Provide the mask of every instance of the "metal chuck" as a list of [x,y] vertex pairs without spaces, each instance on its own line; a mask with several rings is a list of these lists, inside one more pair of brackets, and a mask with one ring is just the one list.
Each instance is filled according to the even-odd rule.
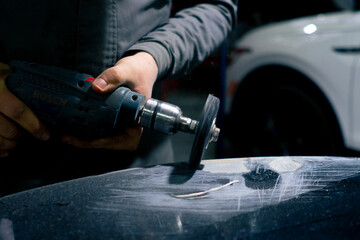
[[219,99],[211,95],[209,95],[206,102],[201,116],[199,121],[183,116],[181,109],[178,106],[150,98],[146,102],[142,110],[140,121],[141,125],[166,134],[173,134],[179,131],[195,134],[195,139],[193,144],[189,162],[190,168],[197,168],[209,143],[217,141],[220,131],[220,129],[216,127],[215,122],[219,107]]

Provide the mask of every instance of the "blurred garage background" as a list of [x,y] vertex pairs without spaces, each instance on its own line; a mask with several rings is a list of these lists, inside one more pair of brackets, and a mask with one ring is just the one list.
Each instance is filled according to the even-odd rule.
[[[352,70],[342,69],[335,69],[338,73],[350,76],[348,89],[353,89],[352,84],[356,84],[354,78],[359,79],[357,59],[360,55],[360,39],[359,0],[323,0],[287,1],[283,0],[269,1],[251,1],[239,0],[238,26],[230,38],[210,57],[190,75],[184,78],[163,82],[163,99],[180,106],[185,114],[198,120],[208,93],[214,94],[222,100],[217,124],[222,130],[218,143],[210,145],[208,150],[205,154],[205,159],[228,157],[267,156],[276,155],[334,155],[359,156],[360,145],[356,140],[356,113],[351,109],[345,112],[341,110],[354,107],[356,98],[348,100],[345,106],[337,98],[333,101],[321,84],[329,84],[312,78],[305,73],[292,67],[265,72],[258,74],[258,78],[268,79],[267,84],[253,81],[253,86],[241,94],[239,89],[244,81],[237,75],[244,65],[235,61],[244,53],[257,52],[252,49],[242,48],[241,40],[255,30],[265,32],[262,37],[276,40],[282,34],[283,41],[298,42],[304,41],[312,43],[302,47],[297,46],[295,53],[301,55],[304,51],[313,52],[312,48],[318,49],[316,44],[321,46],[338,31],[338,39],[350,39],[348,35],[343,35],[342,29],[346,28],[345,32],[350,32],[355,40],[348,46],[336,45],[338,53],[350,60],[334,59],[341,62],[348,61]],[[191,148],[193,137],[186,134],[179,133],[173,136],[174,149],[177,161],[187,161]],[[304,36],[296,35],[289,36],[288,30],[273,31],[271,27],[275,25],[280,30],[282,24],[287,24],[287,28],[304,24]],[[313,34],[317,30],[315,24],[310,24],[313,20],[328,22],[324,28],[330,29],[319,41],[320,30]],[[301,84],[289,85],[286,80],[278,81],[278,79],[297,79]],[[354,97],[352,93],[344,92],[333,93],[345,98]],[[271,95],[266,96],[267,89],[272,89],[271,92],[277,92],[276,98]],[[263,105],[285,105],[274,109]],[[314,61],[323,62],[321,51],[320,56]],[[342,86],[344,79],[340,79],[336,82]],[[300,74],[290,76],[290,70]],[[301,96],[292,100],[293,93]],[[355,25],[352,28],[343,27]],[[340,104],[340,110],[335,109]],[[257,86],[264,86],[262,90]],[[346,14],[345,21],[342,15]],[[309,34],[305,31],[314,31]],[[268,44],[264,42],[258,44]]]

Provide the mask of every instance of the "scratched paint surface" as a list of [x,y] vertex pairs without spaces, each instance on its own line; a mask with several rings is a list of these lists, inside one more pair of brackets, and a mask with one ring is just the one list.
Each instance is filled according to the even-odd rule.
[[[269,157],[267,158],[251,158],[212,160],[203,161],[203,170],[191,171],[181,165],[171,166],[159,166],[143,169],[134,169],[71,181],[10,196],[0,199],[0,219],[10,227],[16,239],[27,239],[27,236],[50,236],[54,239],[70,238],[77,239],[85,239],[90,236],[111,239],[144,237],[154,239],[178,238],[183,239],[195,239],[201,237],[221,239],[244,238],[260,239],[264,237],[280,239],[308,237],[309,233],[334,236],[346,234],[350,237],[360,236],[360,193],[360,159],[352,158],[310,157]],[[0,240],[2,226],[0,220]],[[54,226],[51,231],[49,225]]]

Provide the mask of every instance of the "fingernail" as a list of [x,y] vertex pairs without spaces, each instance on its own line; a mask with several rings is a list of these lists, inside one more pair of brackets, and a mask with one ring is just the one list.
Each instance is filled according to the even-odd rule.
[[41,138],[41,140],[45,141],[49,140],[50,136],[51,135],[47,132],[46,132],[42,134],[40,138]]
[[104,79],[100,78],[99,78],[95,80],[94,83],[94,84],[100,88],[100,89],[104,89],[108,84]]

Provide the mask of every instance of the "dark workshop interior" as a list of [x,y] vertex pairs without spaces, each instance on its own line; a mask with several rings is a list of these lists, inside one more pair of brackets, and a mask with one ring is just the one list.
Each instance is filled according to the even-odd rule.
[[[18,23],[17,19],[27,19],[5,11],[19,7],[21,1],[0,0],[0,163],[0,240],[55,239],[306,239],[360,239],[360,6],[360,0],[345,0],[261,1],[257,0],[191,1],[93,1],[89,0],[24,3],[21,12],[33,11],[27,22]],[[187,21],[186,14],[196,9],[202,14],[211,5],[216,5],[224,15],[236,4],[236,25],[215,50],[186,74],[168,72],[156,83],[151,100],[139,92],[130,90],[135,84],[129,81],[117,87],[109,94],[97,94],[92,87],[97,78],[93,73],[77,72],[83,67],[97,70],[99,59],[107,64],[118,57],[119,46],[135,35],[129,26],[120,25],[130,19],[139,32],[151,25],[153,29],[133,46],[166,36],[168,26],[179,10],[182,15],[177,26],[189,24],[195,19],[206,26],[206,21],[198,15]],[[6,114],[16,97],[26,103],[47,124],[52,134],[49,142],[34,138],[16,117]],[[47,37],[59,31],[63,41],[52,49],[60,58],[49,52],[41,52],[41,44],[17,49],[6,34],[26,32],[27,39],[16,39],[16,44],[27,44],[37,38],[47,41]],[[109,136],[121,142],[113,132],[132,135],[140,124],[144,129],[137,149],[130,151],[114,148],[102,149]],[[30,34],[31,19],[66,19],[64,24],[39,23],[34,29],[46,26],[43,36]],[[23,130],[13,138],[5,138],[5,123]],[[70,52],[68,66],[59,63],[63,48]],[[131,58],[149,50],[130,49],[124,56]],[[92,55],[86,47],[99,45],[108,47]],[[39,58],[23,57],[21,50],[37,52]],[[143,17],[130,16],[135,11],[149,12],[154,15]],[[70,138],[62,139],[64,132],[80,136],[80,140]],[[186,48],[182,54],[171,52],[173,58],[187,58]],[[63,6],[72,6],[63,16],[56,11]],[[173,29],[182,40],[188,30]],[[122,30],[126,39],[113,43]],[[54,15],[40,11],[45,6],[52,9]],[[7,26],[27,26],[25,30],[13,29]],[[160,19],[166,10],[172,13],[168,18]],[[84,17],[95,27],[79,22]],[[125,131],[120,125],[131,126],[132,132]],[[130,5],[128,10],[119,9],[123,3]],[[92,56],[91,62],[82,63],[87,56]],[[192,41],[200,40],[190,33]],[[14,98],[6,98],[8,91]],[[100,13],[111,16],[104,19]],[[94,144],[93,138],[102,140]],[[73,49],[82,49],[74,54]]]

